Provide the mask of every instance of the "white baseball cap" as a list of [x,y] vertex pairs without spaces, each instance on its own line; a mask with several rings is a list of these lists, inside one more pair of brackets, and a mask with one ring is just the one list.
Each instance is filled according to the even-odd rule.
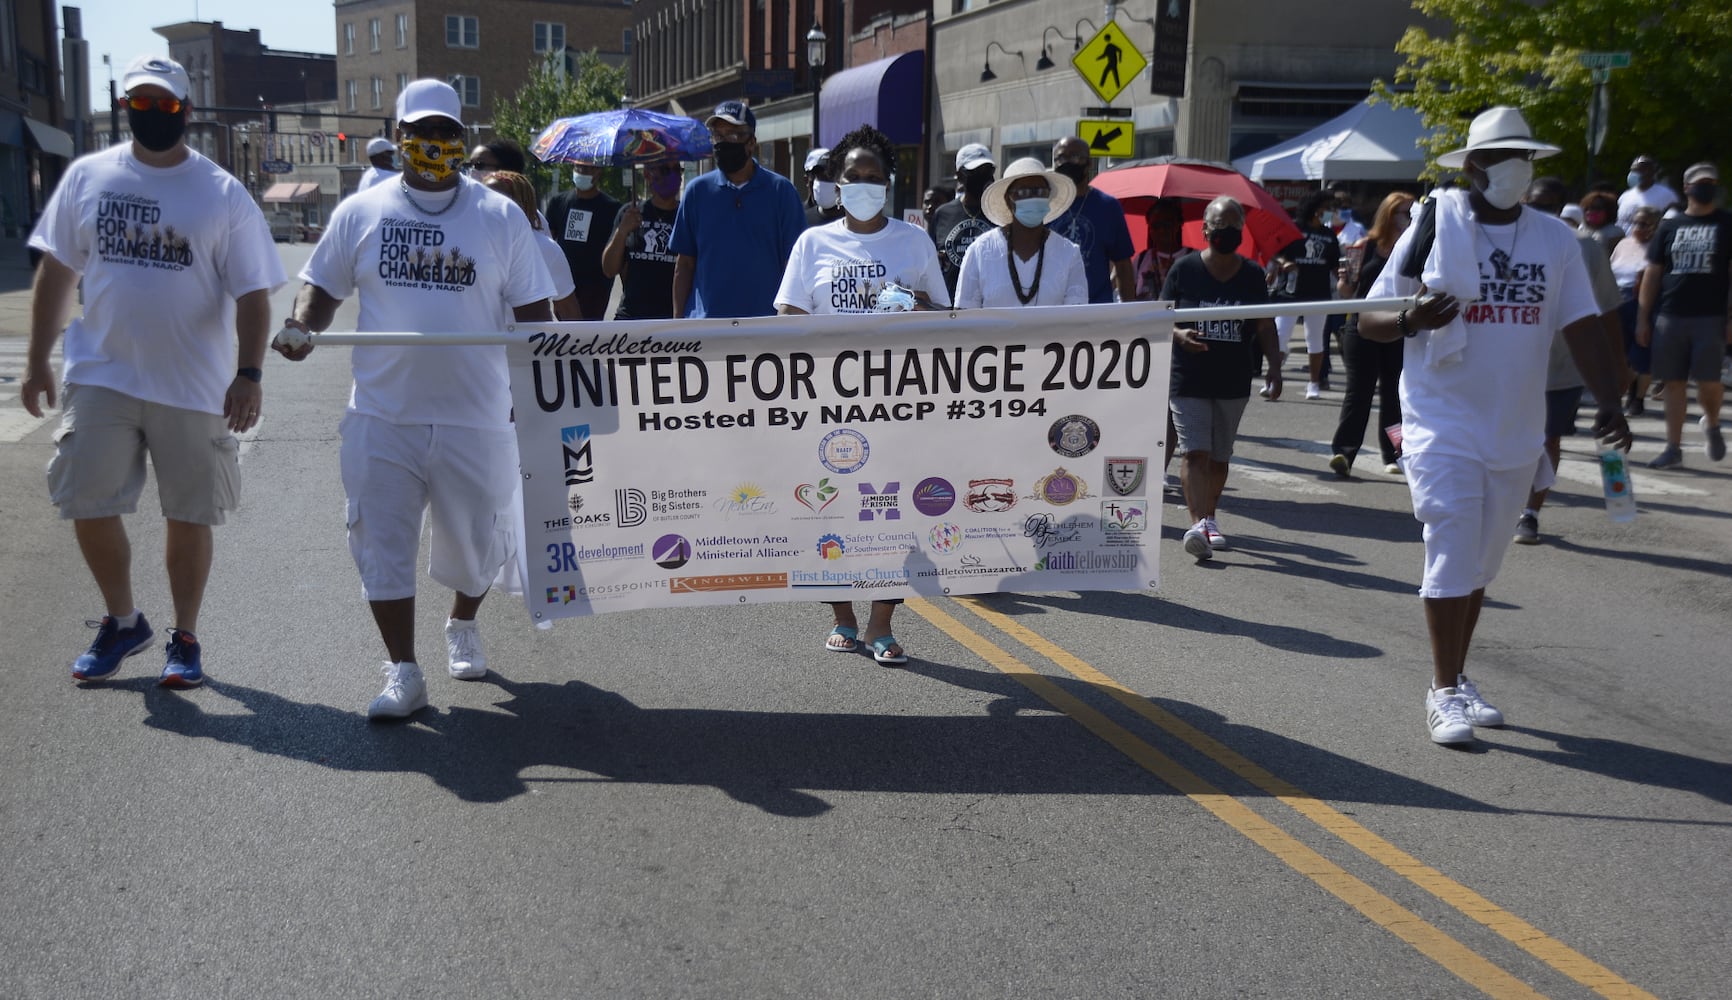
[[818,147],[809,151],[804,161],[804,172],[812,172],[814,169],[830,151],[828,148]]
[[973,169],[982,165],[997,165],[990,151],[985,145],[977,143],[971,143],[962,147],[955,156],[955,167],[957,172]]
[[445,117],[462,124],[461,103],[455,90],[447,83],[437,80],[424,78],[410,82],[399,95],[396,107],[396,117],[399,122],[412,123],[431,117]]
[[394,152],[395,146],[390,140],[383,137],[375,137],[368,142],[366,149],[366,155],[370,158],[380,154]]
[[186,71],[179,63],[165,57],[145,55],[135,58],[125,70],[122,81],[122,91],[129,92],[139,85],[154,85],[169,91],[178,99],[185,100],[190,92],[190,79]]

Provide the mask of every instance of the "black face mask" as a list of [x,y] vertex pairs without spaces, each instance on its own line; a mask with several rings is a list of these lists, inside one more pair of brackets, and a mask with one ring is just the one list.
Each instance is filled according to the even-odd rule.
[[992,170],[982,169],[975,169],[964,173],[962,177],[963,186],[966,194],[978,199],[991,184],[994,179]]
[[724,174],[733,174],[741,170],[748,163],[750,158],[746,143],[736,142],[720,142],[714,144],[714,155],[718,166]]
[[1243,232],[1241,228],[1233,227],[1219,227],[1210,230],[1206,236],[1211,248],[1216,252],[1226,254],[1236,253],[1242,241]]
[[1686,186],[1686,194],[1688,198],[1702,204],[1709,204],[1713,203],[1718,193],[1718,185],[1713,183],[1699,183]]
[[186,113],[184,109],[178,113],[170,114],[154,109],[140,111],[127,107],[129,128],[133,137],[141,146],[153,152],[164,152],[174,147],[183,137],[187,127]]
[[1086,165],[1075,163],[1064,163],[1055,167],[1054,171],[1072,180],[1080,188],[1088,183],[1088,169]]

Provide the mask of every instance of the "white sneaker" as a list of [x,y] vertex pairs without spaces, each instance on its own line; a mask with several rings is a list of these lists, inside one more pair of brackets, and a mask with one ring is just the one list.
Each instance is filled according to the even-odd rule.
[[1504,725],[1504,717],[1501,711],[1486,701],[1471,681],[1463,675],[1459,675],[1456,690],[1464,701],[1464,715],[1468,722],[1474,726],[1497,727]]
[[1427,720],[1431,738],[1434,743],[1449,745],[1469,743],[1474,739],[1473,729],[1465,715],[1465,700],[1454,687],[1432,690],[1428,690],[1426,698]]
[[367,714],[370,719],[387,718],[404,718],[427,705],[425,682],[420,668],[415,662],[387,663],[381,668],[386,680],[385,688],[368,706]]
[[1199,562],[1211,559],[1213,554],[1213,549],[1209,542],[1203,520],[1200,520],[1184,534],[1183,545],[1186,552],[1196,558]]
[[1315,382],[1308,382],[1305,394],[1307,400],[1317,399],[1321,397],[1322,391],[1319,383]]
[[1217,524],[1213,518],[1204,518],[1201,522],[1204,532],[1211,549],[1216,550],[1226,549],[1228,545],[1227,539],[1219,530]]
[[445,630],[449,658],[448,671],[453,678],[464,680],[480,679],[487,674],[487,663],[476,622],[448,619]]

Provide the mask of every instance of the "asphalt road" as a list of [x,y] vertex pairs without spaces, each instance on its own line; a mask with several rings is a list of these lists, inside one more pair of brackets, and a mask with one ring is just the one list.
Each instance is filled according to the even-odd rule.
[[[623,614],[532,629],[520,604],[491,599],[481,614],[494,671],[484,682],[457,683],[441,671],[442,598],[429,588],[418,615],[433,708],[400,725],[365,722],[382,654],[346,551],[335,429],[347,392],[346,351],[327,348],[302,365],[268,364],[265,421],[246,446],[244,505],[222,529],[201,632],[211,683],[188,694],[157,689],[154,651],[99,688],[72,685],[66,671],[101,609],[68,528],[55,520],[40,473],[53,447],[46,423],[0,447],[0,569],[6,581],[0,737],[0,898],[12,919],[0,943],[0,997],[1081,997],[1714,997],[1726,995],[1732,783],[1726,641],[1732,610],[1732,464],[1635,474],[1643,515],[1629,527],[1605,519],[1582,444],[1571,440],[1563,484],[1541,520],[1547,544],[1512,550],[1491,597],[1469,668],[1511,721],[1466,752],[1429,744],[1420,701],[1429,670],[1416,584],[1422,547],[1401,480],[1373,471],[1343,483],[1323,467],[1338,399],[1252,404],[1220,521],[1234,548],[1197,566],[1178,547],[1182,510],[1167,505],[1162,594],[1055,593],[910,603],[896,629],[917,661],[904,671],[821,650],[826,612],[807,604]],[[133,530],[138,597],[160,630],[170,622],[151,490]],[[1657,453],[1657,420],[1646,417],[1636,459]],[[292,272],[307,250],[283,248]]]

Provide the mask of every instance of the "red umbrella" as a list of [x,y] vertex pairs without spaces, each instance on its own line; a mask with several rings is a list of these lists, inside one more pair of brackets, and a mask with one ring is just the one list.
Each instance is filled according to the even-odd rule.
[[1207,246],[1202,236],[1202,215],[1208,202],[1223,195],[1235,198],[1247,212],[1245,233],[1238,252],[1265,265],[1281,250],[1302,236],[1280,203],[1263,188],[1229,167],[1204,161],[1165,157],[1100,172],[1090,183],[1094,188],[1117,198],[1125,212],[1135,248],[1140,251],[1146,245],[1146,211],[1160,197],[1180,198],[1184,219],[1183,244],[1200,250]]

